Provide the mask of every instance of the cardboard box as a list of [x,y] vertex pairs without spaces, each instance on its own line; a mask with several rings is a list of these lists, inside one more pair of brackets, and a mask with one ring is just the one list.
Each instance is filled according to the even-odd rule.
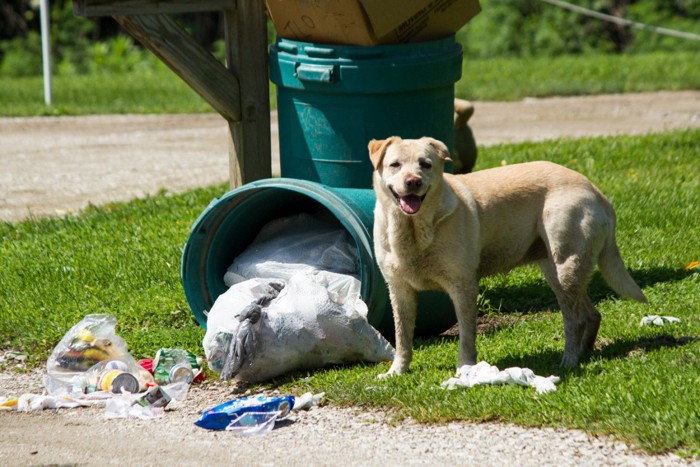
[[361,45],[365,46],[395,43],[418,42],[439,39],[454,33],[459,29],[480,11],[478,0],[266,0],[267,9],[279,37],[306,42],[330,44]]

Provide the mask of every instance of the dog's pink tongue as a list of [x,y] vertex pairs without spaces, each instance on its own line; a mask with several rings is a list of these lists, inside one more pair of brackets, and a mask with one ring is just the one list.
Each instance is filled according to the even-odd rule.
[[400,207],[405,213],[411,214],[415,214],[420,209],[422,202],[421,198],[416,195],[408,195],[399,197],[399,201]]

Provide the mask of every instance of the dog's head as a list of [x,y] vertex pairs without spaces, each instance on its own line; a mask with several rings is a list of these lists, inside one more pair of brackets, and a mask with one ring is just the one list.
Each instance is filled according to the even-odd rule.
[[432,138],[426,137],[416,140],[404,140],[398,137],[392,137],[385,140],[371,140],[368,146],[370,159],[375,169],[374,178],[375,191],[381,190],[392,197],[402,212],[408,215],[414,215],[418,213],[424,201],[430,194],[432,187],[441,182],[445,163],[451,161],[448,150],[445,144]]

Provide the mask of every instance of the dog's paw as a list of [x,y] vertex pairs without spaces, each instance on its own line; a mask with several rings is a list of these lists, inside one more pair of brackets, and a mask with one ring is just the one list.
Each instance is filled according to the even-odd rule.
[[579,358],[577,355],[573,354],[564,354],[564,355],[560,364],[561,367],[567,369],[573,369],[579,366]]
[[377,377],[378,380],[382,380],[398,376],[404,373],[404,371],[392,367],[385,373],[379,374]]

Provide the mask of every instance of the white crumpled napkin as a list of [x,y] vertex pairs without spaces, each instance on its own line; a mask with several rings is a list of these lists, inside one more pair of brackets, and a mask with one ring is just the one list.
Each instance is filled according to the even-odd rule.
[[659,326],[662,326],[667,323],[671,323],[680,322],[680,319],[675,317],[669,316],[649,315],[641,318],[640,326],[652,324]]
[[536,375],[533,371],[528,368],[512,367],[501,371],[496,367],[482,361],[475,365],[465,365],[459,368],[456,376],[440,384],[443,389],[453,390],[457,387],[466,387],[470,388],[477,385],[494,384],[505,384],[527,386],[535,388],[538,394],[546,393],[556,391],[556,385],[561,379],[557,376],[553,376],[545,377]]

